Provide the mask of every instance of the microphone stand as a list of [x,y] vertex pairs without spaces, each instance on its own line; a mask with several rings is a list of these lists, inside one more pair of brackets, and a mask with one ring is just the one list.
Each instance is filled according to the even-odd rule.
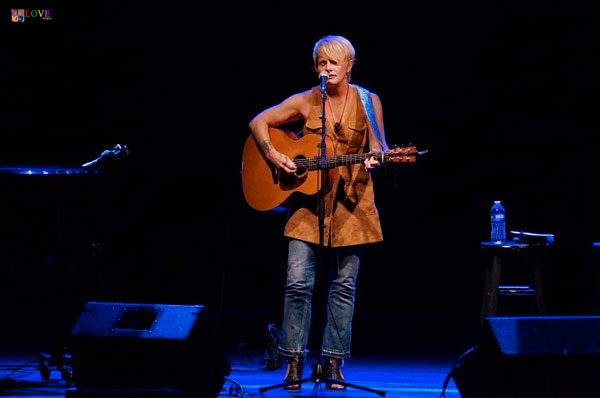
[[99,157],[89,162],[84,163],[81,167],[86,168],[87,168],[99,162],[104,158],[111,155],[118,156],[128,156],[129,152],[128,148],[124,145],[117,144],[114,148],[113,150],[104,150]]
[[[325,291],[323,292],[325,299],[325,313],[328,308],[328,286],[327,282],[325,247],[324,243],[325,215],[325,195],[328,184],[328,173],[326,149],[326,138],[327,132],[325,115],[327,94],[323,84],[321,90],[321,106],[322,134],[320,144],[320,158],[318,164],[319,175],[318,204],[317,206],[319,234],[319,261],[318,266],[321,270],[323,276],[322,280]],[[386,392],[381,390],[377,390],[349,383],[344,380],[334,379],[323,373],[322,350],[322,340],[323,330],[319,330],[321,344],[317,345],[318,355],[317,363],[311,366],[312,373],[310,378],[286,382],[279,384],[266,387],[260,387],[259,392],[264,392],[271,389],[297,384],[300,385],[306,382],[315,382],[315,390],[321,382],[337,384],[376,393],[380,396],[385,396]],[[326,320],[326,312],[322,318]]]

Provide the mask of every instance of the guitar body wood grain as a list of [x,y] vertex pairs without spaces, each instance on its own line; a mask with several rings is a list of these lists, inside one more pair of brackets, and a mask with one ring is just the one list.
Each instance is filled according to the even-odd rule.
[[[245,142],[242,159],[242,183],[244,195],[249,205],[255,209],[263,211],[270,210],[280,206],[285,206],[285,202],[292,194],[297,193],[310,195],[318,193],[319,173],[315,170],[309,170],[300,166],[296,175],[291,175],[275,169],[259,149],[252,135],[250,135]],[[309,134],[301,138],[292,132],[275,128],[270,128],[270,134],[273,145],[278,151],[286,155],[292,160],[307,159],[320,156],[320,148],[321,136],[314,134]],[[326,136],[326,156],[333,156],[333,144],[330,138]],[[329,181],[333,180],[333,169],[329,169]]]

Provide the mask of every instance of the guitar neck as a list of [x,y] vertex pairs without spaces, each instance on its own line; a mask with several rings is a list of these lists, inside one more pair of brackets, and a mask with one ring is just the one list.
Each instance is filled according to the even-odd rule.
[[[385,152],[378,152],[373,154],[367,153],[351,154],[347,155],[327,156],[325,158],[325,169],[333,168],[346,165],[351,165],[361,163],[366,159],[372,157],[382,163],[385,161]],[[299,167],[305,167],[309,170],[316,170],[321,168],[321,158],[306,158],[304,159],[298,159],[293,162]]]

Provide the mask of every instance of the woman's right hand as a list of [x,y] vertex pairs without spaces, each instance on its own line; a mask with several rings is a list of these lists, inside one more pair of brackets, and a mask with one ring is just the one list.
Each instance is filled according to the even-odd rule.
[[268,160],[278,168],[290,174],[294,174],[297,170],[295,163],[286,155],[279,152],[275,149],[271,148],[266,154]]

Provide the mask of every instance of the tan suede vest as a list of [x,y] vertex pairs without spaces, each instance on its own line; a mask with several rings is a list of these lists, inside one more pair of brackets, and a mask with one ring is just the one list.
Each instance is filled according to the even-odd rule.
[[[369,173],[360,162],[359,164],[336,167],[331,190],[325,195],[325,217],[324,242],[326,246],[339,247],[383,241],[379,215],[375,205],[373,183]],[[334,130],[334,122],[329,116],[326,121],[327,134],[333,141],[335,155],[354,154],[363,152],[368,136],[368,125],[365,111],[355,88],[351,84],[351,90],[341,122],[341,130],[336,134]],[[284,233],[285,236],[313,243],[319,243],[319,234],[317,204],[318,194],[300,198],[301,206],[291,209]],[[320,87],[312,88],[312,102],[310,114],[304,123],[303,134],[322,134]]]

